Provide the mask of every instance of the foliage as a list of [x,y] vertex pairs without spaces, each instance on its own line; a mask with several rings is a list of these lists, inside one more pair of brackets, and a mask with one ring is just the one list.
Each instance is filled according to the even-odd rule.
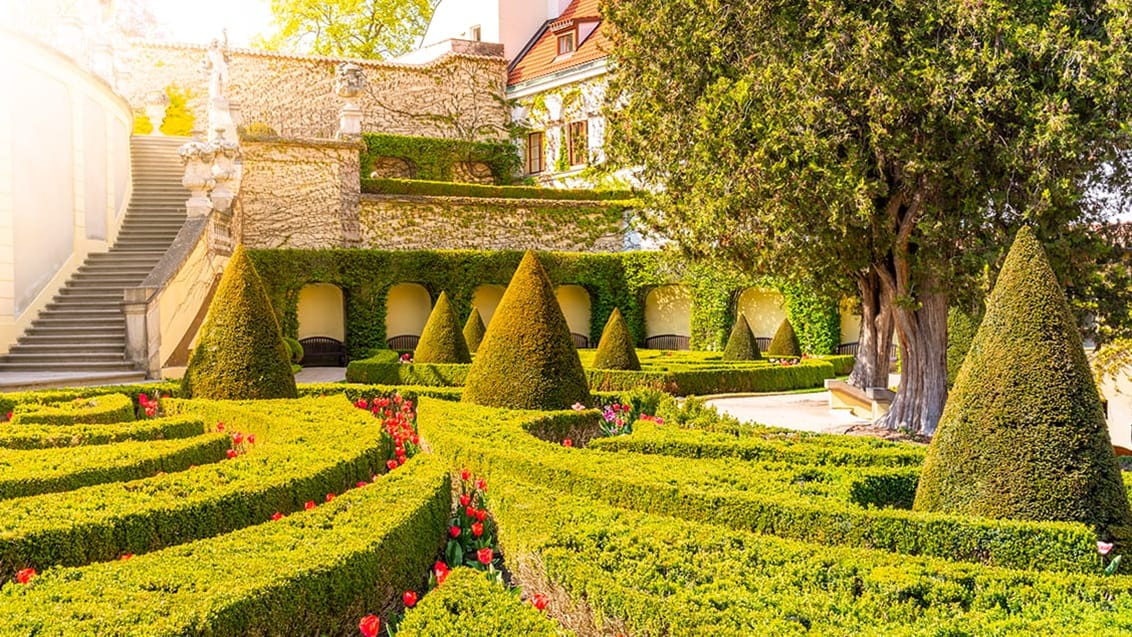
[[614,308],[604,328],[591,366],[596,369],[641,370],[641,365],[636,353],[633,340],[623,316],[618,308]]
[[253,43],[257,48],[336,57],[384,59],[391,58],[411,51],[424,34],[433,11],[433,3],[427,0],[271,0],[271,7],[276,31],[268,37],[260,37]]
[[478,349],[481,343],[486,330],[484,323],[480,314],[478,308],[473,307],[470,312],[463,328],[462,332],[470,353],[475,353]]
[[292,363],[297,363],[301,362],[305,354],[302,344],[296,339],[289,337],[284,337],[284,341],[290,354],[290,359]]
[[652,197],[642,209],[647,221],[689,253],[719,257],[754,271],[773,272],[798,283],[842,292],[874,282],[885,294],[874,301],[894,313],[905,352],[905,386],[894,407],[896,422],[931,431],[944,397],[943,323],[950,298],[978,284],[987,266],[996,266],[1006,237],[1025,221],[1037,227],[1039,237],[1057,245],[1059,271],[1071,270],[1069,249],[1101,214],[1101,192],[1126,196],[1132,189],[1122,154],[1132,142],[1124,123],[1132,114],[1132,74],[1127,72],[1130,8],[1127,2],[1066,4],[1054,1],[868,4],[836,2],[710,4],[661,0],[626,0],[603,5],[616,70],[606,97],[610,109],[607,148],[611,169],[632,167]]
[[546,272],[534,252],[528,251],[523,257],[498,306],[467,377],[463,400],[471,403],[522,409],[565,409],[578,402],[586,401],[589,395],[587,382],[567,325]]
[[648,388],[679,396],[720,394],[725,393],[777,392],[821,387],[825,380],[833,377],[833,368],[830,363],[815,359],[798,362],[791,361],[789,365],[767,364],[740,367],[726,364],[668,371],[661,371],[647,368],[639,372],[619,370],[587,369],[590,386],[595,390],[623,392],[637,388]]
[[1122,375],[1132,376],[1132,339],[1120,339],[1105,345],[1093,359],[1092,368],[1098,383],[1108,378],[1118,378]]
[[471,362],[471,357],[459,325],[448,299],[447,293],[442,291],[424,327],[419,341],[414,353],[414,364],[438,363],[447,364],[466,364]]
[[269,125],[260,121],[256,121],[250,123],[245,126],[237,126],[237,133],[241,139],[245,139],[249,138],[253,139],[260,138],[274,138],[279,136],[277,131]]
[[470,568],[456,568],[451,571],[441,586],[426,595],[414,609],[408,611],[396,634],[400,637],[434,637],[440,635],[521,635],[533,637],[557,637],[564,634],[556,623],[506,589],[498,582]]
[[948,387],[952,388],[978,328],[978,322],[971,316],[961,309],[952,306],[948,313],[948,324],[947,371]]
[[613,201],[624,202],[627,206],[633,197],[632,192],[617,190],[601,191],[597,190],[548,188],[525,186],[495,186],[409,179],[370,178],[362,180],[362,192],[370,194],[390,194],[432,196],[489,198],[557,200],[582,201]]
[[17,449],[38,449],[108,444],[130,440],[170,440],[198,436],[205,433],[204,423],[200,419],[179,417],[139,421],[134,423],[61,425],[38,425],[0,426],[0,448]]
[[[402,180],[369,180],[363,179],[372,173],[375,159],[382,157],[392,157],[404,160],[412,167],[414,179],[438,182],[452,182],[456,165],[461,162],[480,162],[489,166],[496,184],[507,184],[520,163],[515,146],[507,141],[476,141],[406,136],[378,133],[365,133],[362,138],[366,148],[362,151],[360,172],[364,183],[369,183],[368,188],[412,188],[407,184],[401,184]],[[417,186],[417,188],[440,188],[434,186]]]
[[133,122],[132,134],[137,135],[148,135],[152,133],[154,129],[154,126],[147,115],[143,112],[135,112]]
[[242,246],[238,246],[231,257],[223,275],[182,381],[183,392],[187,396],[216,399],[247,399],[296,397],[295,383],[290,363],[291,357],[260,279]]
[[461,387],[465,384],[470,364],[430,363],[411,363],[389,362],[373,358],[350,361],[347,367],[346,382],[383,385],[406,385],[420,387]]
[[1132,538],[1132,517],[1097,392],[1072,316],[1041,245],[1027,227],[1019,232],[988,302],[985,316],[972,343],[927,456],[916,499],[916,509],[990,518],[1073,521],[1091,525],[1105,541],[1129,542]]
[[799,344],[797,336],[789,319],[787,317],[779,326],[767,349],[766,354],[773,357],[784,356],[801,356],[801,348]]
[[135,414],[135,406],[129,397],[120,393],[109,393],[104,395],[43,404],[35,403],[27,403],[14,406],[10,411],[11,415],[10,420],[13,425],[35,424],[60,425],[115,423],[133,421]]
[[164,118],[160,125],[160,131],[164,134],[170,136],[190,136],[195,127],[195,115],[187,105],[188,101],[195,96],[189,88],[183,89],[174,84],[166,87],[165,92],[169,99],[169,103],[166,109]]
[[740,312],[723,351],[723,360],[757,360],[761,359],[758,345],[751,331],[745,316]]

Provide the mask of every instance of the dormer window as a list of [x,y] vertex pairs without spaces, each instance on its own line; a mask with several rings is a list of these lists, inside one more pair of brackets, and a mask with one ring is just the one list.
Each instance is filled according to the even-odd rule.
[[577,33],[575,29],[568,32],[557,35],[558,50],[557,55],[560,56],[568,55],[572,53],[576,50],[577,42]]
[[481,27],[479,25],[470,27],[469,32],[469,39],[473,41],[481,41]]

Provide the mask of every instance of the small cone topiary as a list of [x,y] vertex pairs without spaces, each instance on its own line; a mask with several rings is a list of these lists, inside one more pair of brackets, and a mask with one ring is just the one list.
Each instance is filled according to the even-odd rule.
[[182,390],[187,397],[214,399],[253,399],[296,398],[297,392],[291,365],[291,354],[284,340],[277,320],[259,276],[242,246],[238,246],[231,257],[217,289],[182,381]]
[[473,307],[471,312],[463,328],[463,335],[469,352],[474,353],[477,351],[483,339],[486,329],[481,316],[477,308]]
[[755,339],[744,314],[740,313],[734,325],[722,355],[722,360],[760,360],[761,356]]
[[448,299],[446,292],[441,293],[424,327],[413,357],[414,363],[449,363],[466,364],[471,362],[471,357],[466,343]]
[[638,372],[641,368],[626,321],[618,308],[614,308],[603,330],[593,362],[593,367],[597,369],[632,370]]
[[788,319],[784,319],[777,330],[766,351],[767,356],[801,356],[801,349],[799,341],[793,327]]
[[1041,245],[1028,228],[1022,228],[1012,246],[987,305],[986,314],[975,335],[926,456],[913,508],[990,518],[1074,521],[1091,525],[1105,541],[1129,542],[1132,529],[1132,516],[1096,388],[1072,314]]
[[463,395],[463,401],[484,405],[517,409],[566,409],[578,402],[586,402],[589,397],[587,381],[566,322],[546,273],[533,252],[528,251],[523,258],[499,304],[468,374]]

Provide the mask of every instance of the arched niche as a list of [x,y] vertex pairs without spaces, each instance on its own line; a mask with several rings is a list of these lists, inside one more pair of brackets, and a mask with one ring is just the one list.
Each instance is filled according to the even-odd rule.
[[414,349],[432,308],[431,298],[427,290],[421,285],[414,283],[403,283],[390,287],[386,299],[386,338],[391,347],[398,349]]
[[590,295],[584,287],[576,285],[562,285],[555,289],[555,295],[577,347],[590,347],[590,329],[592,305]]
[[298,305],[298,340],[313,337],[329,337],[341,342],[345,342],[345,315],[344,294],[339,286],[323,283],[315,283],[304,286],[299,292]]
[[740,294],[737,307],[738,311],[743,313],[755,338],[771,339],[781,324],[787,317],[785,306],[785,298],[779,291],[763,288],[748,288]]
[[691,329],[692,294],[686,286],[678,285],[666,285],[652,289],[645,299],[646,347],[657,349],[688,349]]
[[505,287],[501,285],[489,284],[479,286],[473,291],[472,306],[478,310],[486,328],[489,324],[505,291]]

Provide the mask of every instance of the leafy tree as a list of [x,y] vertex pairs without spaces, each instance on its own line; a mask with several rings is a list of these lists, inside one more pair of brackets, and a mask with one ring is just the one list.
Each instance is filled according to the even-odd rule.
[[426,29],[433,10],[433,3],[429,0],[272,0],[271,5],[276,32],[267,38],[258,38],[254,45],[262,48],[340,57],[381,59],[395,57],[412,50]]
[[884,424],[932,433],[946,400],[946,316],[950,298],[975,284],[1022,222],[1032,224],[1056,257],[1067,251],[1070,226],[1081,232],[1099,213],[1092,192],[1129,193],[1128,171],[1118,159],[1129,143],[1126,123],[1132,110],[1129,1],[1091,2],[960,2],[928,0],[888,3],[830,0],[728,3],[687,0],[622,0],[605,4],[617,69],[608,96],[611,106],[607,151],[613,167],[635,167],[637,175],[654,193],[646,220],[693,255],[721,257],[746,267],[832,288],[855,288],[861,299],[864,324],[853,383],[884,386],[889,342],[895,329],[905,357],[901,388]]

